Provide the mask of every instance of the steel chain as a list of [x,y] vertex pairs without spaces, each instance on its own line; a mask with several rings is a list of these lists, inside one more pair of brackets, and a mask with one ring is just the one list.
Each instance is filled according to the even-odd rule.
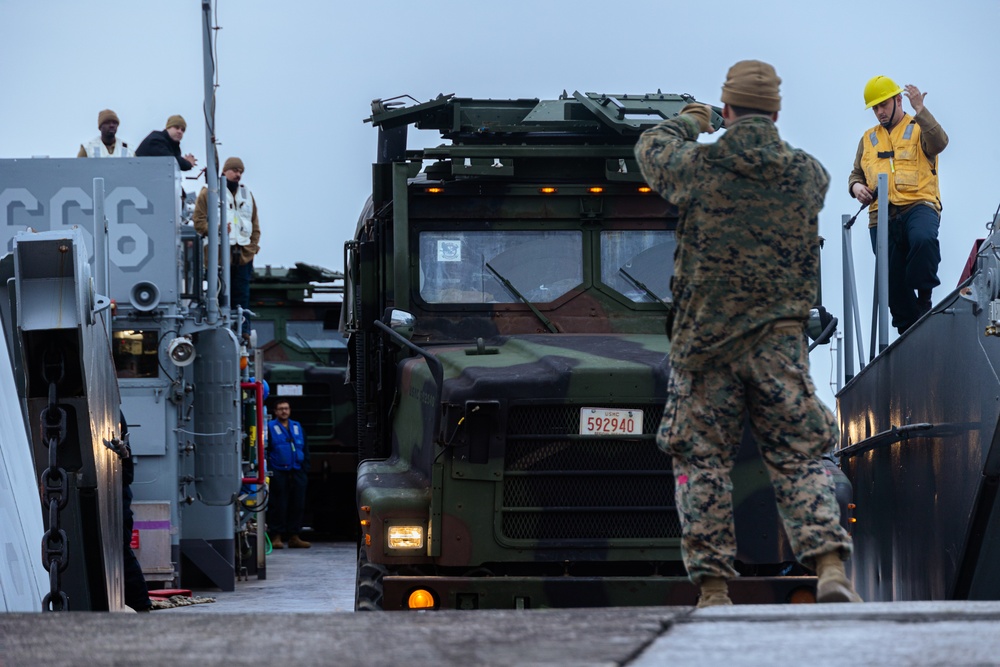
[[42,562],[49,573],[50,591],[42,598],[42,611],[66,611],[69,607],[68,595],[61,589],[61,574],[69,565],[67,536],[60,523],[60,511],[65,508],[69,500],[68,475],[65,469],[58,466],[57,458],[58,446],[66,440],[67,430],[67,412],[57,405],[57,386],[62,380],[65,373],[64,359],[58,350],[49,350],[55,354],[55,360],[50,362],[48,353],[43,360],[42,377],[48,384],[48,403],[40,415],[42,441],[48,450],[48,466],[40,475],[43,507],[48,509],[48,528],[42,538]]

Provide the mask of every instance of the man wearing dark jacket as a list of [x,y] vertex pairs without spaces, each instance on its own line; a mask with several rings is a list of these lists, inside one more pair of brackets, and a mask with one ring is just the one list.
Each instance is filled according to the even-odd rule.
[[135,152],[136,157],[153,156],[171,156],[176,159],[181,171],[188,171],[196,165],[197,161],[193,154],[181,155],[180,143],[186,130],[186,122],[181,115],[173,115],[168,118],[165,130],[151,132],[140,144]]

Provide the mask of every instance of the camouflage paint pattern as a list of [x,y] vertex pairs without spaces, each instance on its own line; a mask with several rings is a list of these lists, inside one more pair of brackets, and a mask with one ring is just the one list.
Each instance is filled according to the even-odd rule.
[[779,511],[797,559],[810,567],[815,556],[837,549],[845,558],[851,554],[851,540],[840,523],[840,511],[834,495],[834,480],[819,458],[832,449],[838,439],[834,415],[816,398],[808,370],[804,336],[800,331],[771,329],[747,355],[719,368],[703,371],[673,370],[668,397],[658,436],[658,445],[671,455],[676,482],[676,503],[684,529],[682,542],[685,564],[693,582],[708,576],[731,578],[738,575],[733,565],[737,550],[733,521],[732,485],[730,474],[743,425],[744,411],[748,409],[751,426],[776,493]]
[[[357,589],[369,608],[404,609],[406,596],[417,586],[434,591],[439,608],[497,608],[694,603],[695,592],[684,567],[670,456],[657,447],[656,436],[671,375],[665,304],[671,297],[663,274],[671,269],[677,208],[646,189],[632,152],[639,133],[657,122],[647,112],[640,128],[610,117],[640,98],[622,95],[593,113],[579,94],[555,101],[438,99],[422,105],[372,113],[381,131],[412,123],[435,130],[454,143],[404,153],[400,136],[381,132],[372,195],[360,218],[356,238],[349,242],[343,328],[351,333],[351,374],[357,390],[360,461],[356,496],[363,536]],[[423,246],[421,237],[467,239],[475,234],[515,235],[525,233],[576,235],[573,282],[550,298],[516,299],[481,287],[494,278],[463,255],[450,267],[467,270],[448,281],[472,298],[429,296],[435,264],[458,256]],[[762,509],[737,528],[743,572],[733,597],[743,602],[785,602],[792,590],[814,586],[813,577],[784,576],[795,564],[753,441],[740,448],[732,476],[735,503]],[[566,259],[567,248],[509,245],[483,257],[526,293],[553,285],[551,268]],[[628,410],[644,415],[641,433],[582,435],[581,408]],[[427,539],[417,548],[389,547],[388,527],[420,525]],[[615,256],[607,239],[618,235],[664,238]],[[656,95],[641,98],[641,104],[667,103],[656,116],[674,116],[690,99]],[[413,321],[399,332],[416,350],[372,323],[403,322],[392,311],[404,311]],[[627,271],[645,285],[630,284],[616,274]],[[443,376],[440,388],[433,375],[439,362]]]
[[829,175],[816,159],[782,141],[772,120],[757,115],[740,120],[713,144],[699,144],[696,125],[685,113],[643,133],[634,150],[646,181],[679,211],[673,291],[676,307],[670,363],[676,368],[696,369],[730,361],[754,347],[765,323],[780,319],[806,319],[818,295],[818,218],[829,183]]
[[356,480],[357,461],[356,418],[353,392],[347,383],[348,357],[345,338],[338,330],[343,280],[343,274],[303,263],[290,268],[262,266],[255,267],[250,287],[250,308],[255,314],[253,320],[263,364],[262,374],[271,390],[270,407],[278,396],[289,401],[294,418],[303,425],[310,449],[306,506],[306,522],[316,532],[354,538],[356,531],[353,488]]
[[672,332],[671,362],[675,366],[657,442],[672,455],[677,505],[683,528],[683,553],[689,575],[695,583],[707,576],[734,577],[736,548],[730,475],[745,412],[749,412],[751,425],[775,489],[779,511],[798,560],[809,566],[814,556],[837,549],[849,557],[851,542],[841,524],[833,480],[818,458],[836,443],[834,418],[813,394],[802,324],[818,295],[818,217],[829,182],[828,174],[813,157],[782,142],[771,119],[759,115],[741,118],[714,144],[699,144],[697,123],[684,113],[642,134],[635,155],[648,182],[679,210],[678,242],[673,289],[677,310]]

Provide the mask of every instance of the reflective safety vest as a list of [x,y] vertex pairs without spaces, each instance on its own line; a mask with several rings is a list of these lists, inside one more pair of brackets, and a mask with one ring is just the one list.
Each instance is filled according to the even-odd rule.
[[252,195],[245,185],[239,184],[235,196],[230,191],[228,187],[224,187],[228,212],[228,220],[231,224],[231,230],[229,234],[229,242],[231,246],[236,245],[245,246],[251,243],[253,209],[254,205]]
[[110,152],[107,147],[103,142],[100,136],[98,136],[83,145],[88,157],[98,157],[102,158],[115,157],[134,157],[133,153],[124,141],[116,139],[115,149],[114,153]]
[[[905,115],[890,132],[880,125],[873,127],[866,133],[861,163],[869,188],[874,190],[878,183],[878,175],[885,172],[888,176],[888,200],[891,204],[903,206],[926,201],[940,211],[941,205],[937,171],[937,156],[928,159],[921,146],[920,140],[921,128],[911,116]],[[877,210],[877,198],[870,206],[871,211]]]
[[304,434],[300,423],[289,419],[287,428],[283,426],[279,420],[275,419],[268,422],[268,432],[269,446],[267,458],[269,469],[283,471],[301,469],[305,456],[305,443]]

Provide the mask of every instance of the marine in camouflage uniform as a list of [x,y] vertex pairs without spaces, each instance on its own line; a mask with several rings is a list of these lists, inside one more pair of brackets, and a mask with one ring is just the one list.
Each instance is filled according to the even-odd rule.
[[[837,602],[857,598],[842,569],[853,543],[840,524],[833,482],[819,458],[836,444],[835,418],[816,397],[809,373],[804,325],[818,294],[818,218],[830,178],[816,158],[781,141],[774,123],[780,106],[779,79],[770,64],[745,60],[731,69],[722,94],[727,131],[715,144],[696,143],[700,131],[711,131],[709,106],[690,104],[678,115],[645,132],[636,145],[636,156],[646,181],[679,210],[673,294],[676,309],[672,329],[670,358],[672,374],[657,443],[672,456],[677,506],[683,529],[682,551],[690,579],[702,588],[702,605],[730,604],[725,581],[738,575],[733,566],[736,550],[730,474],[747,412],[775,490],[778,507],[795,554],[803,564],[815,568],[829,561],[839,572]],[[819,599],[825,598],[821,571]]]

